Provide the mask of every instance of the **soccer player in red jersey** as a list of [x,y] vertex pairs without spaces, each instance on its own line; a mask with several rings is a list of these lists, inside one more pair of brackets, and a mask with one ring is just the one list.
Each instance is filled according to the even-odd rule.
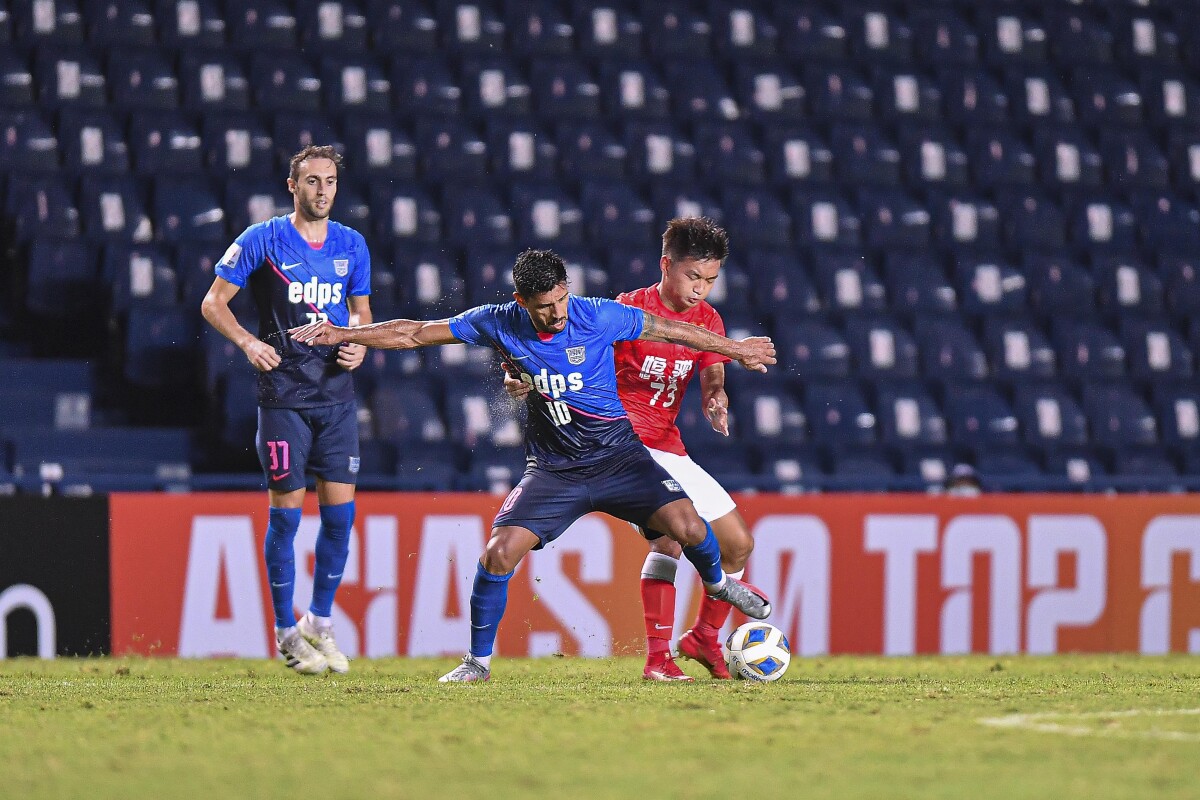
[[[639,340],[619,343],[614,347],[618,394],[636,432],[653,457],[677,481],[692,500],[699,515],[711,524],[721,549],[723,570],[740,579],[753,546],[752,537],[732,498],[717,481],[688,456],[675,421],[689,381],[699,373],[704,413],[715,431],[728,436],[728,397],[724,389],[724,365],[729,358],[675,344]],[[687,322],[724,336],[724,324],[718,312],[706,301],[728,252],[727,232],[707,218],[673,218],[662,236],[661,280],[655,285],[619,295],[617,301],[669,319]],[[692,681],[674,662],[670,648],[676,599],[675,578],[682,548],[668,537],[645,531],[651,547],[642,569],[641,586],[648,650],[644,678],[658,681]],[[699,661],[717,679],[730,679],[717,635],[730,614],[729,604],[702,598],[697,621],[679,640],[679,655]],[[509,378],[504,383],[511,396],[522,397],[529,391],[526,383]]]

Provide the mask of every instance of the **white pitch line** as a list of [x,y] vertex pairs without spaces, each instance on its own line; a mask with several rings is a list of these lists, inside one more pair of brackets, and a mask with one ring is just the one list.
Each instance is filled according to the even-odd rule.
[[1200,742],[1200,732],[1160,730],[1130,731],[1119,728],[1099,728],[1082,725],[1063,724],[1047,720],[1077,720],[1127,718],[1139,716],[1152,716],[1159,717],[1200,715],[1200,708],[1186,709],[1138,709],[1103,712],[1049,712],[1026,714],[1015,714],[998,717],[982,718],[978,722],[992,727],[1014,729],[1023,729],[1074,736],[1100,736],[1194,742]]

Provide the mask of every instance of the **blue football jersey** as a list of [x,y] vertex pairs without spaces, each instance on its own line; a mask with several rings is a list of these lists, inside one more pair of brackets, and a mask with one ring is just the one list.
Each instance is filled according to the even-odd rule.
[[248,227],[231,245],[215,268],[216,275],[241,288],[249,286],[259,318],[258,338],[274,347],[281,357],[280,366],[258,375],[258,401],[261,406],[279,408],[312,408],[350,401],[355,398],[352,375],[336,363],[337,347],[311,347],[292,340],[285,334],[288,329],[322,319],[343,327],[349,323],[348,297],[370,294],[370,256],[364,239],[357,231],[330,220],[326,240],[318,250],[309,245],[286,216],[280,216]]
[[552,336],[538,335],[527,312],[515,302],[475,307],[449,320],[451,333],[461,341],[494,348],[535,387],[528,403],[525,438],[527,455],[548,469],[577,466],[598,461],[611,454],[612,447],[640,444],[618,396],[613,353],[614,342],[638,339],[643,329],[644,311],[605,299],[571,296],[568,301],[566,330]]

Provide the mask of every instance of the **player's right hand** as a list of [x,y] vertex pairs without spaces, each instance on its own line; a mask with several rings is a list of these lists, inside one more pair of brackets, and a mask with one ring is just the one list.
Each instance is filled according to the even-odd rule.
[[262,372],[270,371],[280,364],[281,359],[274,347],[258,339],[254,339],[244,348],[244,352],[250,364],[256,369]]
[[335,326],[323,321],[317,321],[290,329],[288,332],[291,338],[303,344],[312,346],[319,345],[337,345],[346,340],[340,336],[346,329]]
[[768,365],[773,365],[777,363],[775,348],[772,340],[768,337],[747,337],[739,341],[739,354],[737,359],[746,369],[765,373]]
[[504,389],[512,399],[517,400],[524,399],[532,390],[532,386],[514,375],[510,365],[504,363]]

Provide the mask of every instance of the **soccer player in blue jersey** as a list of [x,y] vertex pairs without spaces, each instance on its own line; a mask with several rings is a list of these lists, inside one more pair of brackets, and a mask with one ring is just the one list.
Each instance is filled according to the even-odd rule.
[[318,321],[290,331],[296,341],[320,347],[350,342],[386,349],[403,349],[460,342],[492,347],[529,382],[540,400],[531,404],[525,431],[528,468],[502,505],[478,566],[471,599],[471,646],[461,665],[440,679],[444,682],[488,681],[494,641],[507,601],[507,583],[524,555],[553,541],[583,514],[597,510],[663,533],[678,542],[701,576],[707,593],[760,620],[770,614],[770,603],[759,592],[722,572],[719,546],[710,526],[698,516],[690,499],[641,444],[618,398],[613,343],[641,339],[684,344],[699,350],[721,353],[758,372],[776,362],[770,338],[756,337],[735,341],[695,326],[667,319],[609,300],[571,296],[563,260],[551,251],[527,250],[518,257],[513,268],[514,302],[476,307],[445,321],[396,320],[349,328]]
[[[248,360],[259,372],[257,453],[267,480],[270,512],[264,553],[274,610],[277,647],[289,667],[303,674],[349,671],[348,658],[338,649],[332,630],[331,607],[348,558],[359,457],[356,402],[351,372],[363,363],[365,347],[354,344],[313,348],[287,338],[286,330],[308,322],[329,321],[340,325],[370,323],[370,258],[364,238],[355,230],[328,219],[337,191],[340,157],[332,146],[308,146],[292,157],[287,185],[294,198],[294,212],[249,226],[230,246],[215,268],[217,275],[201,306],[206,321],[243,350]],[[315,475],[321,522],[317,538],[312,600],[308,612],[297,621],[293,601],[295,569],[294,538],[298,531],[308,472]],[[258,313],[258,336],[246,331],[228,307],[233,296],[248,286]]]

